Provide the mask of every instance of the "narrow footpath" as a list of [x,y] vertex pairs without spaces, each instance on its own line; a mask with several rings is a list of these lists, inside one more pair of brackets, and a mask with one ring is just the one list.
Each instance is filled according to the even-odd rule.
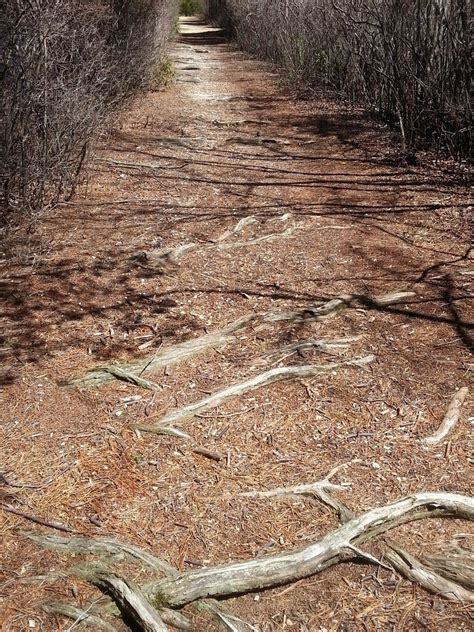
[[[3,321],[3,383],[1,493],[2,573],[1,630],[67,630],[74,622],[42,608],[45,603],[61,601],[86,606],[100,594],[66,571],[81,560],[41,546],[26,533],[116,539],[148,551],[182,572],[306,547],[340,526],[340,502],[355,516],[418,492],[472,494],[472,395],[467,393],[454,430],[439,443],[425,441],[438,430],[454,393],[472,383],[474,267],[469,242],[468,191],[433,162],[411,167],[400,159],[387,129],[331,101],[301,101],[284,87],[271,67],[237,50],[218,30],[194,18],[181,21],[181,35],[171,51],[175,77],[169,86],[139,98],[95,149],[88,179],[73,201],[55,210],[42,228],[43,249],[28,267],[19,266],[5,275],[6,312]],[[467,605],[438,598],[372,559],[385,559],[385,543],[363,544],[371,560],[340,564],[315,575],[265,591],[232,597],[223,602],[240,627],[224,629],[271,631],[471,629]],[[472,522],[429,519],[395,528],[388,536],[420,560],[451,542],[472,547]],[[315,495],[244,495],[321,481],[337,466],[331,491],[339,505],[330,507]],[[220,630],[219,616],[187,606],[183,612],[197,632]],[[149,569],[125,562],[120,571],[137,586],[150,580]]]

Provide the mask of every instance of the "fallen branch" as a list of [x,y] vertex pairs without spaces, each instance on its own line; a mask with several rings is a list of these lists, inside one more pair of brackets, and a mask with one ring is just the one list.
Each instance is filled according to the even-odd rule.
[[137,425],[138,430],[157,433],[161,428],[171,426],[177,423],[181,423],[201,412],[217,406],[231,398],[260,388],[282,380],[313,377],[322,373],[334,370],[338,368],[355,366],[361,367],[375,360],[374,356],[368,356],[344,362],[324,365],[306,365],[275,368],[212,394],[207,398],[170,412],[163,417],[155,424],[151,426]]
[[95,564],[89,564],[74,568],[74,575],[98,587],[112,597],[125,617],[136,625],[136,629],[145,632],[169,632],[167,627],[159,614],[146,598],[138,587],[131,584],[123,578],[105,567]]
[[451,401],[442,423],[438,430],[432,435],[421,440],[424,445],[438,445],[446,436],[452,432],[459,419],[462,407],[469,391],[468,387],[463,387],[456,392]]
[[411,581],[418,583],[430,592],[437,594],[447,599],[451,600],[467,602],[474,602],[474,593],[455,582],[442,576],[400,547],[392,541],[386,539],[385,543],[387,548],[384,552],[384,556],[399,573]]
[[474,498],[448,493],[419,493],[401,499],[391,504],[371,510],[349,521],[320,540],[303,549],[268,557],[227,564],[185,573],[174,579],[160,581],[146,591],[148,596],[157,602],[166,604],[171,607],[179,607],[203,597],[223,597],[273,587],[291,582],[319,573],[324,569],[355,556],[349,546],[356,547],[367,542],[395,527],[415,520],[445,516],[474,520]]

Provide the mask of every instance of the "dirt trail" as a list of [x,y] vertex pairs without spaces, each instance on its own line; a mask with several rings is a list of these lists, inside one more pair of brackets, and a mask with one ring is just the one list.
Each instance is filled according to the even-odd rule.
[[[337,465],[360,458],[339,476],[353,485],[338,496],[356,513],[417,491],[473,492],[470,397],[450,441],[428,450],[418,441],[438,428],[453,392],[472,381],[472,256],[469,249],[467,192],[437,166],[407,167],[398,160],[385,130],[330,102],[300,102],[280,88],[272,69],[235,50],[216,29],[187,19],[172,54],[177,77],[167,90],[148,93],[124,115],[109,138],[96,148],[87,190],[54,212],[44,227],[43,241],[51,246],[32,266],[11,269],[5,277],[4,380],[6,403],[2,411],[3,471],[11,484],[1,488],[10,506],[85,534],[114,536],[151,551],[181,569],[253,557],[308,544],[338,525],[334,511],[305,500],[237,498],[236,493],[318,481]],[[386,570],[355,564],[338,567],[292,586],[227,601],[232,611],[262,630],[360,630],[470,629],[466,607],[439,600]],[[20,534],[35,527],[18,516],[2,512],[3,563],[2,608],[3,630],[26,630],[31,619],[39,630],[65,630],[68,624],[40,611],[43,601],[87,597],[88,589],[73,579],[28,583],[24,579],[69,567],[63,556],[42,551]],[[145,374],[160,387],[155,393],[115,379],[96,389],[66,388],[57,383],[100,365],[146,359],[159,349],[223,329],[242,316],[313,308],[347,293],[360,298],[330,320],[313,320],[310,311],[296,322],[251,323],[225,344]],[[280,381],[201,411],[181,426],[192,441],[134,431],[133,427],[153,424],[170,411],[275,367],[343,362],[372,355],[376,358],[365,366],[346,366],[299,380]],[[464,523],[429,521],[396,529],[394,536],[416,555],[471,529]],[[298,341],[352,338],[343,348],[317,347],[273,353]],[[387,307],[374,303],[374,297],[398,291],[414,292],[412,297]],[[214,630],[214,624],[206,614],[191,615],[196,630]],[[219,461],[195,451],[195,447],[211,452]],[[147,577],[132,570],[135,583]],[[173,247],[195,244],[176,253]]]

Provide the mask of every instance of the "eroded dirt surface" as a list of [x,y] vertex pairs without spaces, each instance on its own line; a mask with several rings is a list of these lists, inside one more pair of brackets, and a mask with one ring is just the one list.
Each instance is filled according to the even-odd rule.
[[[181,570],[272,553],[308,544],[339,525],[333,511],[315,502],[280,499],[254,500],[236,497],[237,492],[313,482],[337,465],[359,458],[338,476],[353,485],[337,495],[356,513],[421,490],[473,493],[470,398],[448,443],[427,450],[418,441],[436,430],[454,392],[472,378],[472,257],[469,252],[468,192],[438,166],[408,167],[398,160],[384,129],[328,102],[299,102],[281,88],[270,68],[236,51],[218,32],[195,21],[187,23],[172,52],[177,81],[164,91],[149,93],[129,110],[96,152],[87,190],[53,213],[43,229],[43,241],[51,246],[32,267],[16,267],[5,276],[6,313],[3,348],[6,405],[2,406],[2,469],[11,485],[3,485],[5,502],[20,511],[62,524],[82,534],[116,537],[152,551]],[[345,564],[293,585],[227,601],[233,612],[261,630],[358,630],[473,629],[468,607],[437,599],[387,570],[363,564]],[[65,630],[71,622],[43,614],[40,604],[53,600],[86,603],[93,592],[72,578],[27,580],[70,567],[71,559],[38,548],[23,537],[22,530],[52,531],[2,511],[3,630]],[[155,393],[117,381],[92,391],[61,387],[58,382],[100,364],[149,357],[157,348],[214,331],[249,313],[314,307],[332,298],[353,293],[363,296],[363,303],[326,321],[248,328],[235,342],[147,376],[163,388]],[[166,411],[274,366],[341,361],[374,353],[376,360],[365,368],[341,368],[309,380],[281,382],[230,401],[182,424],[194,441],[133,432],[132,424],[150,424]],[[392,535],[415,555],[431,550],[455,537],[473,543],[469,524],[455,521],[426,521],[397,529]],[[336,358],[314,350],[270,361],[261,355],[298,340],[359,337]],[[291,235],[229,249],[207,247],[248,215],[256,219],[226,241],[244,241],[289,230]],[[148,253],[154,249],[198,242],[203,246],[162,267],[153,266]],[[414,290],[415,297],[387,309],[370,309],[372,297],[401,290]],[[217,630],[210,617],[189,612],[197,631]],[[219,463],[191,451],[196,444],[222,457]],[[148,575],[131,566],[129,576],[138,583]]]

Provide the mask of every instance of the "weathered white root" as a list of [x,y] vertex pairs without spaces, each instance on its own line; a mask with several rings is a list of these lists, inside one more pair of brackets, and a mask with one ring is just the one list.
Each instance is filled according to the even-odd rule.
[[458,583],[444,577],[431,568],[426,565],[390,540],[385,540],[386,548],[384,552],[384,556],[399,573],[411,581],[419,584],[428,591],[436,594],[450,600],[466,602],[474,602],[474,592],[465,588]]
[[152,356],[145,357],[135,362],[118,365],[100,366],[93,369],[84,375],[61,382],[62,386],[76,386],[80,388],[98,387],[111,382],[116,378],[113,374],[114,369],[120,369],[129,374],[139,376],[167,366],[171,366],[196,355],[210,348],[221,347],[234,340],[236,334],[251,324],[258,324],[256,330],[280,322],[310,322],[328,318],[347,308],[364,306],[372,309],[382,308],[402,302],[417,295],[412,292],[396,292],[371,299],[355,295],[334,299],[318,307],[303,309],[287,312],[270,312],[249,314],[235,321],[222,329],[176,345],[166,346]]
[[354,556],[354,551],[349,547],[356,547],[402,524],[429,517],[450,516],[474,521],[474,498],[465,496],[446,493],[419,493],[399,500],[389,505],[371,510],[349,521],[317,542],[305,548],[274,556],[222,565],[185,573],[175,579],[159,581],[149,592],[154,598],[175,608],[204,597],[228,596],[276,586],[308,577],[338,563]]
[[286,312],[277,312],[269,313],[262,318],[263,322],[272,322],[289,321],[296,322],[317,320],[332,316],[345,309],[352,307],[364,307],[370,309],[379,309],[403,302],[407,299],[415,297],[417,293],[411,292],[396,292],[378,297],[371,298],[355,294],[348,295],[336,298],[329,301],[318,307]]
[[462,548],[456,545],[450,545],[441,549],[440,553],[425,555],[420,558],[422,563],[430,568],[443,577],[463,586],[469,590],[474,591],[474,551],[470,549]]
[[[181,573],[161,561],[157,565],[154,556],[129,546],[106,540],[99,542],[85,538],[66,539],[55,536],[33,536],[38,543],[70,552],[102,553],[115,554],[118,548],[156,569],[169,569],[166,579],[148,583],[140,591],[102,565],[86,565],[72,569],[72,573],[110,593],[125,612],[134,619],[140,630],[163,630],[164,620],[181,629],[189,629],[188,622],[180,613],[169,610],[191,603],[199,609],[212,613],[229,632],[247,632],[255,628],[224,610],[220,603],[206,597],[229,596],[276,586],[308,577],[345,560],[357,558],[389,568],[372,555],[361,550],[360,546],[400,525],[425,518],[450,517],[474,521],[474,498],[451,493],[418,493],[347,520],[342,526],[305,548],[273,556],[222,565],[185,573]],[[392,542],[387,544],[390,549],[385,556],[405,577],[446,598],[472,602],[474,595],[469,589],[473,581],[472,568],[466,566],[466,558],[456,550],[453,556],[435,556],[433,561],[418,561]],[[310,486],[297,486],[264,492],[265,496],[307,493]],[[326,488],[340,488],[329,481],[347,463],[335,468],[319,483]],[[82,617],[90,610],[94,618],[98,610],[76,608],[73,613]],[[73,610],[61,605],[54,612],[70,617]],[[108,624],[99,619],[98,629],[109,629]]]
[[438,444],[452,432],[459,419],[462,407],[469,391],[468,387],[463,387],[456,392],[451,401],[442,423],[438,430],[432,435],[423,439],[422,443],[429,446]]
[[97,564],[90,564],[74,568],[74,574],[84,580],[93,584],[110,595],[118,605],[122,613],[126,613],[128,619],[132,621],[135,625],[137,630],[144,632],[168,632],[168,628],[159,614],[146,598],[138,587],[132,585],[126,580],[120,576],[106,568]]
[[175,568],[162,560],[143,550],[132,545],[107,538],[96,538],[78,537],[66,538],[54,535],[41,535],[24,531],[23,535],[44,548],[70,554],[123,557],[126,556],[131,559],[147,566],[157,572],[170,576],[177,572]]
[[[241,232],[243,228],[257,222],[256,217],[250,216],[242,219],[237,223],[235,227],[226,231],[216,238],[207,243],[195,243],[185,244],[174,247],[166,247],[154,250],[147,253],[147,260],[155,265],[162,265],[168,262],[175,263],[185,254],[193,251],[224,250],[249,246],[268,241],[269,242],[292,237],[295,228],[289,228],[284,231],[256,237],[248,240],[224,243],[228,238]],[[287,220],[290,216],[285,216]]]
[[85,626],[93,628],[93,630],[103,630],[106,632],[116,632],[116,629],[112,625],[86,609],[79,608],[71,604],[60,602],[53,602],[42,605],[42,608],[44,612],[70,619],[74,621],[75,626]]
[[343,351],[349,347],[350,343],[360,340],[360,336],[354,336],[345,338],[329,340],[306,340],[286,345],[263,355],[262,357],[270,361],[287,358],[295,353],[297,353],[313,349],[325,353],[331,354]]
[[[113,556],[113,561],[118,561],[125,556],[129,559],[144,565],[170,578],[176,577],[180,574],[177,569],[144,550],[129,544],[106,538],[95,539],[84,537],[65,538],[53,535],[41,535],[25,532],[24,535],[44,548],[70,554],[104,556]],[[195,601],[194,605],[198,610],[207,612],[217,620],[220,625],[230,632],[248,632],[252,630],[252,626],[238,618],[221,604],[213,599]],[[164,621],[181,629],[186,629],[186,619],[181,615],[181,626],[177,625],[176,616],[173,624],[171,620],[171,615],[166,608],[161,608],[160,612]],[[144,591],[147,595],[147,587],[145,586]],[[112,610],[110,614],[118,614]]]
[[[394,569],[407,579],[420,585],[425,589],[448,599],[473,600],[474,594],[471,590],[474,586],[474,554],[470,551],[455,549],[437,556],[428,556],[419,561],[401,548],[395,541],[385,538],[382,545],[383,557],[389,561]],[[329,495],[327,491],[340,490],[350,485],[346,483],[339,485],[330,484],[330,480],[340,469],[361,461],[357,459],[350,462],[336,467],[323,479],[315,483],[275,489],[264,492],[247,492],[238,494],[243,497],[259,498],[284,497],[296,497],[300,495],[313,497],[335,509],[343,523],[350,521],[354,516],[345,504]],[[392,570],[375,557],[351,545],[350,548],[362,559]]]
[[193,417],[197,414],[215,407],[231,398],[257,389],[282,380],[313,377],[319,374],[340,368],[353,366],[361,367],[373,361],[375,356],[368,356],[344,362],[321,365],[306,365],[275,368],[255,376],[243,382],[235,384],[217,392],[204,399],[181,408],[171,411],[163,417],[155,424],[151,426],[137,425],[138,430],[159,433],[161,428],[180,423]]
[[142,388],[154,391],[161,390],[161,387],[153,382],[133,373],[122,368],[118,366],[111,365],[107,367],[104,367],[104,371],[110,374],[114,377],[120,380],[128,382]]
[[90,371],[86,375],[66,381],[63,385],[77,386],[83,388],[100,386],[114,380],[115,376],[114,372],[118,369],[123,371],[130,375],[140,376],[145,373],[176,364],[210,348],[220,347],[230,342],[235,334],[246,327],[256,317],[252,314],[242,317],[220,330],[174,345],[164,347],[155,354],[142,359],[136,362],[120,365],[100,366]]
[[347,463],[342,464],[332,469],[325,478],[313,483],[286,487],[281,487],[266,491],[253,491],[240,493],[239,496],[250,498],[262,498],[304,496],[315,498],[334,509],[340,517],[342,522],[346,522],[354,516],[352,514],[344,504],[329,495],[327,491],[338,491],[345,490],[352,485],[349,483],[335,484],[330,481],[340,470],[360,461],[358,458]]

